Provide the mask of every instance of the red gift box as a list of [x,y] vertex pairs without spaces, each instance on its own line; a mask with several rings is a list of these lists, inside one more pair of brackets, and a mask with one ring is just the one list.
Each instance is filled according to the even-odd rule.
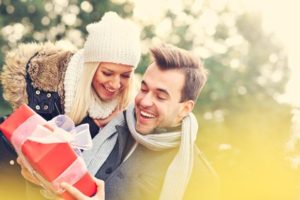
[[23,154],[34,169],[48,181],[51,182],[57,177],[70,165],[77,159],[77,156],[73,150],[68,143],[44,144],[28,140],[22,145],[22,152]]
[[9,141],[9,142],[13,143],[12,140],[13,133],[25,122],[30,120],[30,117],[32,122],[32,126],[28,127],[25,131],[24,130],[21,137],[28,137],[32,132],[38,124],[44,124],[47,122],[42,117],[37,114],[29,107],[25,104],[23,104],[17,109],[1,124],[0,125],[0,129],[4,135]]
[[[76,162],[79,158],[68,142],[52,143],[42,143],[30,140],[30,136],[35,129],[42,128],[38,125],[45,125],[47,122],[26,105],[23,105],[14,112],[0,125],[0,129],[4,134],[4,135],[13,145],[17,151],[18,154],[22,154],[35,172],[37,172],[39,177],[54,185],[60,175],[64,173],[65,174],[66,169],[75,164],[79,165],[83,169],[84,164]],[[92,196],[96,193],[97,187],[91,175],[87,171],[85,167],[78,179],[74,179],[78,181],[73,182],[73,186],[79,190],[84,194],[88,196]],[[73,199],[71,195],[65,192],[62,195],[64,199]],[[29,121],[35,122],[30,124],[30,126],[24,129],[21,125]],[[68,180],[67,178],[71,176],[69,172],[63,180]],[[76,176],[74,169],[70,173]],[[53,129],[46,129],[48,132]],[[58,187],[50,187],[53,189]],[[17,135],[13,135],[17,133]]]
[[[22,149],[23,155],[24,155],[32,167],[44,178],[49,182],[53,181],[69,167],[77,158],[77,156],[71,146],[67,143],[48,144],[44,144],[28,140],[23,144]],[[84,175],[77,182],[72,185],[78,189],[84,194],[88,196],[93,196],[97,190],[95,184],[91,175],[86,171]],[[65,192],[61,195],[66,199],[73,199],[70,195]]]

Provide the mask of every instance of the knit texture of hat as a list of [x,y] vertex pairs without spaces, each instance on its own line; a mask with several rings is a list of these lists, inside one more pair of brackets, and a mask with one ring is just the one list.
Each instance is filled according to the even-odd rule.
[[133,23],[128,21],[121,18],[114,12],[107,12],[102,18],[99,22],[87,25],[88,36],[84,46],[84,62],[109,62],[119,64],[130,65],[134,67],[138,65],[141,53],[140,46],[140,36],[139,29]]

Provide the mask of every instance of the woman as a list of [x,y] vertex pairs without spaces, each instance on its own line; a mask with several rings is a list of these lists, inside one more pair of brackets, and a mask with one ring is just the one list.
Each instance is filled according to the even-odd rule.
[[[133,83],[133,72],[139,61],[140,56],[139,31],[133,24],[119,17],[116,13],[108,12],[102,18],[100,22],[91,24],[87,26],[88,36],[83,48],[74,54],[61,48],[49,43],[42,45],[32,44],[22,45],[15,51],[8,54],[6,58],[6,64],[1,75],[1,80],[4,91],[4,98],[15,108],[19,107],[22,103],[26,103],[38,113],[46,119],[50,119],[61,113],[67,114],[76,124],[89,123],[92,137],[99,133],[99,130],[105,126],[114,116],[125,108],[130,100]],[[28,179],[26,171],[22,170],[22,174]]]
[[4,91],[3,96],[10,103],[14,109],[18,107],[23,103],[26,103],[38,113],[47,119],[51,119],[58,114],[63,113],[69,115],[77,125],[86,117],[91,118],[100,127],[104,126],[115,113],[125,108],[129,101],[133,78],[132,74],[139,61],[140,56],[139,35],[138,29],[132,24],[120,18],[116,13],[109,12],[105,14],[100,22],[91,24],[87,26],[88,36],[83,48],[74,54],[50,43],[42,45],[36,44],[23,44],[15,51],[8,53],[6,60],[6,64],[1,75],[1,79]]

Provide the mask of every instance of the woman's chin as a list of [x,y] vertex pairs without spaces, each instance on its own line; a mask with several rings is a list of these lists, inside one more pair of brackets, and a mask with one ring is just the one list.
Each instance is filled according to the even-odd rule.
[[102,95],[104,96],[100,96],[100,99],[104,102],[109,102],[117,98],[118,95]]

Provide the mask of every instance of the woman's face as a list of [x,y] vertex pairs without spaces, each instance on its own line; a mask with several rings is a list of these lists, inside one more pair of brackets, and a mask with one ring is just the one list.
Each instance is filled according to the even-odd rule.
[[97,70],[94,76],[92,81],[92,85],[97,94],[102,101],[110,101],[117,97],[118,96],[128,87],[129,81],[130,78],[133,72],[133,67],[128,65],[118,64],[106,62],[101,62],[99,65]]

